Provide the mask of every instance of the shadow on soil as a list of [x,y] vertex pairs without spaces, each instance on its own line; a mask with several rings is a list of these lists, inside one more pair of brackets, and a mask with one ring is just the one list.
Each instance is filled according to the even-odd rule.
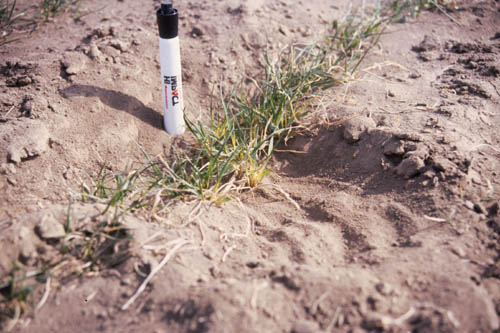
[[[299,154],[295,153],[284,153],[276,154],[276,159],[285,165],[280,171],[290,177],[298,178],[313,176],[331,180],[333,182],[337,181],[350,183],[362,187],[365,194],[371,194],[408,191],[407,181],[398,176],[390,169],[398,164],[393,162],[384,155],[382,146],[393,134],[382,131],[374,131],[370,134],[364,133],[358,142],[352,143],[347,142],[342,136],[342,128],[331,129],[321,128],[316,136],[312,137],[300,136],[293,139],[284,150],[291,150],[304,152]],[[386,163],[388,167],[384,168],[382,163]]]
[[143,104],[141,101],[134,97],[120,92],[94,86],[77,84],[61,90],[61,95],[66,98],[77,97],[75,96],[92,97],[97,97],[105,104],[115,109],[127,112],[155,128],[163,130],[163,120],[161,114]]

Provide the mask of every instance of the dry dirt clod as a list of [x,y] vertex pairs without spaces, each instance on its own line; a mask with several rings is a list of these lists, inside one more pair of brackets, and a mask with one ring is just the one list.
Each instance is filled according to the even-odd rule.
[[435,177],[436,173],[432,170],[428,170],[426,171],[421,175],[425,178],[431,180]]
[[425,35],[425,36],[421,43],[412,47],[412,51],[419,53],[424,52],[432,51],[437,49],[439,45],[439,41],[433,36],[429,35]]
[[354,143],[360,140],[361,135],[368,130],[376,127],[376,123],[372,118],[364,117],[350,119],[343,123],[343,136],[345,140],[351,143]]
[[61,62],[64,68],[67,75],[75,75],[80,73],[84,71],[86,67],[86,61],[85,57],[82,53],[76,52],[71,52],[66,54]]
[[435,170],[439,172],[451,172],[456,169],[456,165],[454,163],[447,159],[442,157],[435,157],[437,158],[433,158],[433,165],[432,165]]
[[37,254],[36,247],[37,243],[36,236],[28,227],[22,226],[19,230],[18,238],[19,240],[19,249],[21,260],[25,261],[30,259]]
[[93,60],[102,61],[104,60],[104,56],[97,46],[98,45],[93,44],[90,46],[89,55]]
[[396,169],[396,173],[400,176],[402,176],[407,179],[408,179],[417,175],[425,168],[425,164],[423,160],[419,157],[415,155],[410,155],[410,156],[403,160]]
[[17,171],[14,165],[10,163],[3,163],[1,164],[0,165],[0,174],[4,174],[2,175],[9,174],[16,174],[16,170]]
[[481,84],[468,81],[461,79],[452,79],[448,84],[449,88],[454,89],[460,95],[465,95],[469,94],[478,96],[487,99],[491,98],[492,96],[485,87]]
[[464,204],[468,209],[473,210],[474,210],[474,203],[469,200],[466,200],[464,203]]
[[28,95],[26,95],[24,99],[23,103],[21,107],[21,111],[24,115],[26,117],[39,117],[42,111],[47,109],[48,107],[48,103],[46,99],[40,96]]
[[474,184],[481,185],[482,183],[481,175],[475,170],[471,168],[470,167],[465,178],[470,182]]
[[397,156],[404,155],[405,151],[405,143],[400,140],[392,140],[390,141],[384,145],[383,149],[384,155],[388,156],[395,155]]
[[110,41],[110,45],[116,49],[122,52],[124,52],[128,51],[129,47],[129,44],[121,40],[117,39],[114,39]]
[[7,148],[7,156],[9,160],[15,163],[20,163],[22,160],[32,158],[40,155],[48,150],[49,146],[49,130],[42,124],[28,123],[24,126],[20,126],[16,129],[15,136],[9,140],[10,142]]
[[7,181],[10,185],[15,186],[17,185],[17,180],[15,178],[11,177],[7,177]]
[[53,214],[47,213],[41,217],[39,223],[35,226],[35,230],[39,237],[43,239],[55,239],[64,237],[66,234],[63,225],[57,220]]

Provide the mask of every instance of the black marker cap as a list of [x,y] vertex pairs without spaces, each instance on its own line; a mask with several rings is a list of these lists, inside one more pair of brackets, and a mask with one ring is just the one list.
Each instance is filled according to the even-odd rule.
[[159,34],[161,38],[165,39],[169,39],[174,38],[178,36],[178,13],[177,9],[175,9],[170,1],[162,1],[161,7],[157,11],[157,21],[159,30]]

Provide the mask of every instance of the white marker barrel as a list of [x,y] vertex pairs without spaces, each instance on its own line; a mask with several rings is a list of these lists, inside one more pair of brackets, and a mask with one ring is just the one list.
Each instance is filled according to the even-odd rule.
[[183,112],[184,105],[182,93],[182,81],[181,68],[180,45],[178,35],[178,11],[174,9],[170,1],[162,1],[161,7],[157,12],[157,16],[160,38],[159,40],[162,90],[164,121],[164,125],[167,132],[172,135],[179,135],[184,133],[185,129],[185,124]]

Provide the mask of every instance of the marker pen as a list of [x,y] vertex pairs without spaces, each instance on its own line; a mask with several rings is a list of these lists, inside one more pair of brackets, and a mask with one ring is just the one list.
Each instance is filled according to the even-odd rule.
[[171,1],[162,1],[161,6],[157,11],[157,20],[160,38],[159,40],[161,73],[162,77],[162,89],[164,122],[164,126],[167,132],[172,135],[179,135],[184,133],[185,129],[185,125],[183,113],[182,80],[181,72],[180,49],[178,34],[178,11],[173,6]]

